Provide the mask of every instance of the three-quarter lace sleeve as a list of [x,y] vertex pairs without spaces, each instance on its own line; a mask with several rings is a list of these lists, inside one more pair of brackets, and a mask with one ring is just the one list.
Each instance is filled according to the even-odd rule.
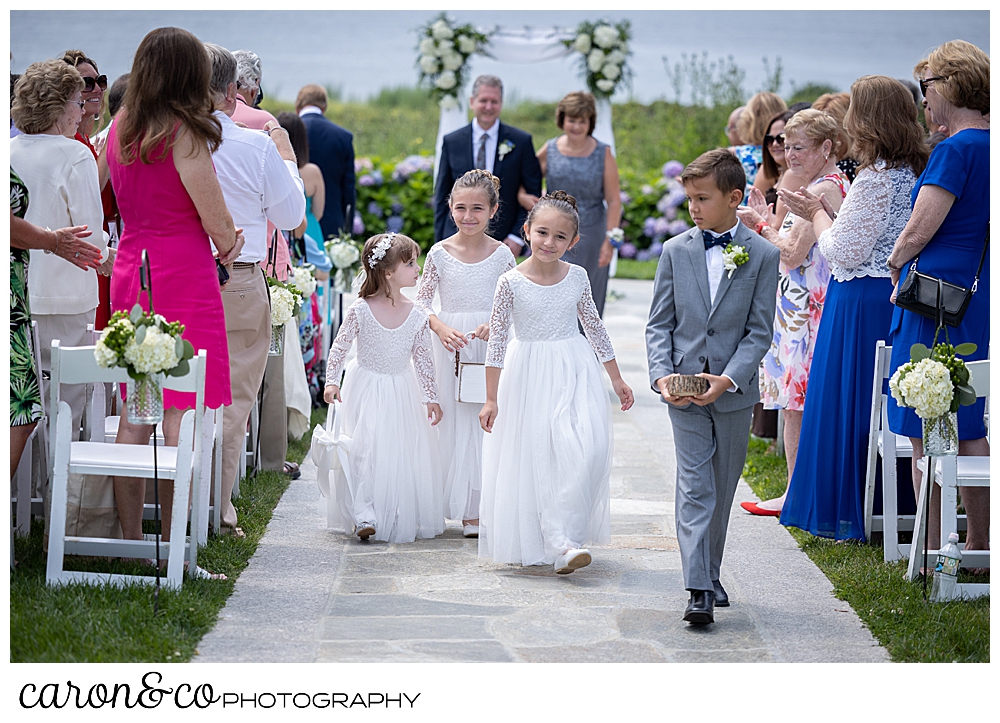
[[340,376],[348,353],[354,340],[359,334],[359,325],[357,313],[357,304],[360,302],[356,302],[349,307],[344,320],[336,337],[331,346],[327,367],[326,385],[340,385]]
[[505,276],[501,276],[497,284],[490,320],[490,333],[485,364],[492,367],[503,368],[511,321],[514,296],[508,280]]
[[415,336],[412,348],[412,355],[414,367],[420,388],[423,403],[438,403],[438,396],[434,366],[431,350],[431,338],[428,321],[425,316],[419,330]]
[[600,317],[593,299],[589,278],[583,273],[583,290],[577,304],[577,314],[587,338],[601,363],[605,363],[614,359],[615,355],[611,341]]
[[[831,264],[846,270],[853,270],[869,264],[874,249],[890,222],[890,207],[893,194],[893,185],[889,172],[864,169],[858,174],[832,226],[820,234],[818,241],[820,251]],[[865,269],[865,275],[889,276],[888,269],[874,269]]]
[[425,259],[424,267],[419,286],[416,296],[415,303],[429,315],[435,313],[432,306],[434,297],[440,280],[437,267],[434,261],[435,255],[433,248],[428,253]]

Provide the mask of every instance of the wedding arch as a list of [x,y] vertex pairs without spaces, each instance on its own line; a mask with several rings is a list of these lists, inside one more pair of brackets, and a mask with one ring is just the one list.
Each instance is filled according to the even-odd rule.
[[468,124],[466,84],[471,80],[468,75],[470,57],[478,53],[503,63],[528,64],[555,60],[577,54],[586,85],[597,101],[597,118],[593,136],[616,151],[613,131],[611,97],[618,88],[630,81],[631,75],[627,60],[631,52],[628,45],[631,35],[628,21],[613,24],[607,21],[583,22],[575,29],[498,29],[483,31],[469,24],[457,26],[443,14],[420,29],[418,64],[421,82],[429,86],[441,109],[435,152],[435,169],[440,157],[443,136]]

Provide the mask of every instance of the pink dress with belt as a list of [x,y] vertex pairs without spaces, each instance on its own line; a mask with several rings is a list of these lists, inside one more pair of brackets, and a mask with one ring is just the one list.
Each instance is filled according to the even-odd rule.
[[[145,164],[139,158],[126,166],[119,161],[116,129],[113,124],[108,137],[108,164],[121,215],[123,228],[111,281],[111,311],[130,310],[137,301],[148,311],[146,295],[140,296],[139,267],[143,248],[147,251],[151,270],[154,310],[169,320],[184,323],[183,338],[191,342],[196,352],[201,349],[207,350],[205,405],[210,408],[231,404],[230,371],[225,318],[213,251],[197,210],[183,184],[174,164],[172,149],[161,159],[162,148],[151,152],[152,163]],[[164,406],[182,409],[194,407],[194,394],[165,390]]]

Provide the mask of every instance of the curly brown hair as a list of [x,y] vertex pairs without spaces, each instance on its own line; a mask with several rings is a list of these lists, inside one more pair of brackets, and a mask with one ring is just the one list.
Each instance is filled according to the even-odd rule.
[[935,81],[935,89],[946,101],[959,108],[969,108],[986,114],[990,112],[989,98],[990,78],[990,57],[976,46],[963,40],[953,40],[943,44],[931,52],[926,59],[919,61],[914,69],[914,76],[922,81],[924,72],[928,67],[935,76],[942,76],[941,80]]
[[144,37],[136,51],[120,119],[116,123],[119,158],[123,164],[133,163],[138,157],[143,163],[151,163],[153,151],[162,146],[161,160],[173,146],[178,126],[183,125],[196,141],[206,143],[213,154],[222,143],[221,124],[213,115],[214,107],[210,86],[212,68],[208,53],[201,41],[188,31],[173,27],[163,27],[152,30]]
[[84,88],[84,80],[76,68],[58,59],[51,59],[31,64],[17,81],[14,87],[14,101],[10,112],[15,126],[25,134],[40,134],[51,128],[65,111],[67,103],[73,95]]

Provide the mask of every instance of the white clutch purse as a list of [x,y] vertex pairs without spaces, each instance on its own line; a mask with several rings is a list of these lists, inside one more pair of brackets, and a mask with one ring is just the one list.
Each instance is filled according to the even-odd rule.
[[460,350],[457,350],[455,356],[455,373],[456,377],[455,392],[456,401],[465,403],[484,404],[487,398],[486,389],[485,364],[479,363],[462,362],[460,358]]

